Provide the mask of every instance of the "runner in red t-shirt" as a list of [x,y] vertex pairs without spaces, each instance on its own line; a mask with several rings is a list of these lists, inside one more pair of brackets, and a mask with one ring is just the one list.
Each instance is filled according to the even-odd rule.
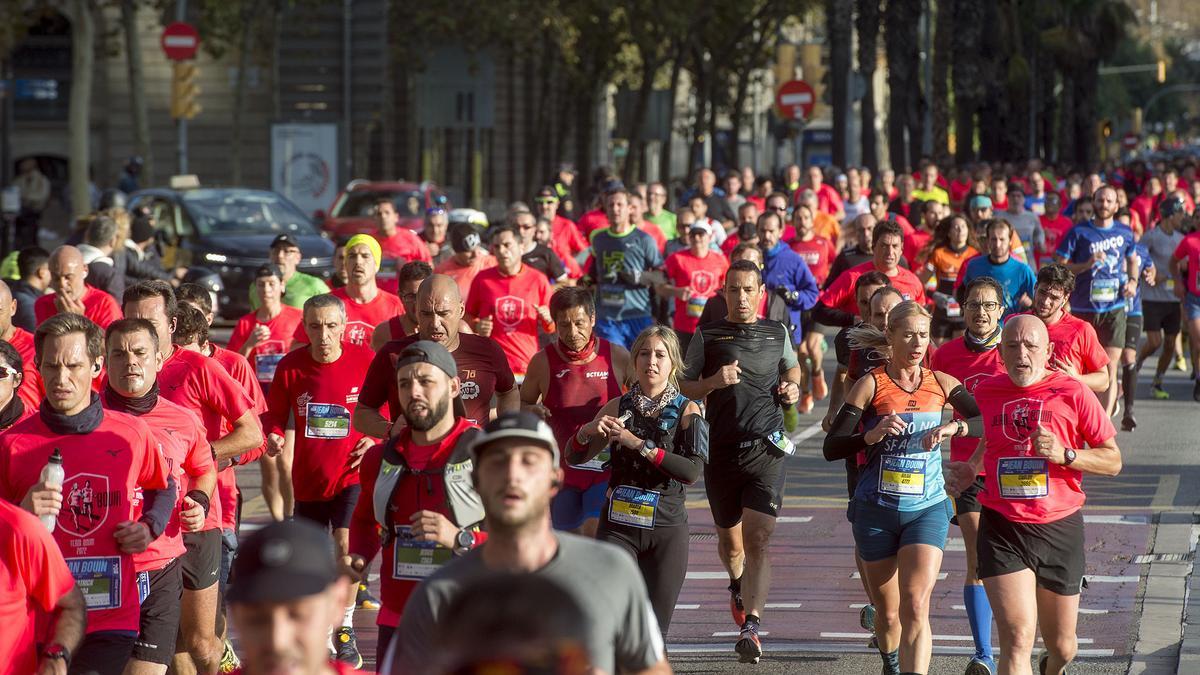
[[422,281],[433,274],[433,269],[429,264],[421,261],[414,261],[405,264],[399,271],[397,281],[397,294],[401,301],[402,311],[377,325],[371,338],[370,345],[371,350],[377,351],[390,340],[403,338],[416,332],[416,326],[414,306],[417,291]]
[[[686,351],[686,346],[696,328],[707,301],[718,294],[723,285],[725,273],[730,264],[724,255],[711,249],[712,228],[706,221],[697,221],[690,225],[687,232],[689,248],[675,252],[666,258],[665,267],[667,283],[657,288],[659,297],[674,297],[674,314],[673,327],[679,335],[682,349]],[[589,418],[580,423],[590,422]]]
[[1039,216],[1040,221],[1045,237],[1044,251],[1037,253],[1036,259],[1039,267],[1052,261],[1060,239],[1073,227],[1074,223],[1067,217],[1061,214],[1061,199],[1057,192],[1050,192],[1046,194],[1045,205],[1045,213]]
[[[83,637],[86,614],[85,601],[53,537],[33,514],[0,499],[0,589],[0,624],[5,628],[0,634],[0,674],[17,675],[39,672],[39,664],[45,666],[51,659],[42,654],[51,653],[76,652]],[[49,635],[37,635],[37,617],[48,616],[54,632]],[[65,662],[57,672],[67,672]],[[37,648],[41,642],[46,645],[40,653]]]
[[469,292],[471,284],[480,271],[495,266],[496,260],[481,246],[482,240],[478,228],[469,223],[457,223],[451,227],[449,238],[453,254],[434,268],[435,273],[452,277],[459,286],[461,296],[465,298]]
[[[465,332],[464,304],[453,279],[444,275],[434,275],[421,284],[416,301],[418,328],[417,334],[389,342],[376,354],[364,378],[358,404],[352,418],[355,429],[369,436],[386,439],[403,426],[404,418],[400,412],[399,396],[395,376],[395,365],[398,355],[405,347],[418,340],[428,340],[441,344],[449,350],[458,364],[462,391],[459,399],[455,401],[456,413],[477,424],[484,424],[498,414],[520,409],[520,401],[515,379],[504,352],[494,340]],[[389,409],[386,416],[381,412],[386,403]],[[494,394],[496,401],[495,409],[490,405]]]
[[[822,293],[814,313],[818,321],[831,325],[848,325],[858,313],[853,290],[856,279],[866,272],[877,270],[888,276],[893,286],[908,300],[913,300],[923,305],[927,304],[923,283],[918,276],[909,270],[899,267],[903,238],[899,226],[888,222],[875,224],[872,244],[873,260],[851,268],[832,281]],[[830,316],[829,310],[836,310],[837,314]],[[827,320],[822,321],[822,312]]]
[[[219,364],[197,352],[175,347],[171,341],[179,311],[174,291],[169,284],[159,281],[144,281],[125,289],[123,308],[127,317],[146,319],[155,326],[164,360],[159,379],[160,395],[199,416],[220,469],[234,463],[244,454],[259,450],[263,444],[262,432],[248,392],[261,393],[252,380],[247,387],[234,380]],[[177,655],[176,659],[189,658],[204,669],[215,668],[221,657],[222,644],[216,635],[218,592],[224,547],[222,540],[223,509],[219,498],[210,508],[202,530],[183,535],[187,551],[182,560],[183,586],[180,643],[188,652]]]
[[252,362],[257,379],[264,392],[268,390],[277,364],[287,352],[296,328],[300,325],[302,313],[299,309],[287,306],[282,303],[284,288],[281,271],[273,263],[258,267],[255,273],[255,289],[262,301],[259,309],[244,316],[237,322],[228,341],[227,348],[242,355]]
[[[143,516],[137,519],[132,499],[137,489],[159,491],[153,496],[146,494],[147,502],[175,504],[174,480],[170,482],[167,464],[145,423],[133,416],[104,410],[91,388],[91,380],[102,362],[103,339],[99,328],[89,320],[74,314],[52,318],[38,328],[39,369],[49,388],[40,414],[28,417],[0,436],[0,497],[38,515],[55,517],[54,537],[84,595],[88,609],[87,636],[72,658],[72,667],[81,672],[119,673],[130,656],[139,624],[139,607],[133,555],[144,551],[167,523]],[[40,472],[56,449],[61,455],[65,478],[61,485],[47,485],[40,480]]]
[[[560,447],[565,447],[579,428],[590,422],[608,401],[621,395],[624,383],[631,374],[629,352],[594,335],[595,309],[591,294],[585,289],[568,287],[557,290],[551,300],[550,307],[558,328],[557,341],[537,353],[532,359],[526,378],[521,387],[521,400],[524,408],[542,417],[550,427]],[[606,493],[611,472],[603,466],[609,460],[608,453],[603,453],[582,465],[572,465],[563,460],[564,482],[551,502],[551,517],[555,529],[572,531],[590,538],[595,536],[601,512],[607,501]]]
[[[974,389],[984,428],[984,441],[968,462],[951,462],[947,467],[947,488],[956,495],[964,491],[981,471],[986,473],[985,487],[979,495],[982,506],[978,547],[979,571],[992,606],[1010,608],[997,614],[1001,657],[998,673],[1028,669],[1032,642],[1012,638],[1031,634],[1040,626],[1047,651],[1040,660],[1040,672],[1061,673],[1076,655],[1076,626],[1081,585],[1085,567],[1082,473],[1115,477],[1123,465],[1113,425],[1096,396],[1073,377],[1047,369],[1050,347],[1044,323],[1032,316],[1011,316],[1002,333],[1000,348],[1007,373],[983,381]],[[1010,611],[1021,605],[1027,610]]]
[[[343,344],[346,317],[344,305],[333,295],[314,297],[305,303],[304,326],[309,339],[307,348],[294,350],[279,363],[278,376],[269,393],[268,408],[262,416],[264,430],[268,438],[268,454],[277,456],[284,451],[284,432],[291,419],[296,429],[291,473],[295,503],[295,516],[307,519],[332,532],[339,560],[348,555],[348,536],[351,513],[360,497],[358,467],[363,455],[377,441],[351,428],[351,416],[357,404],[362,375],[370,365],[374,352],[363,346]],[[361,664],[353,627],[355,597],[350,597],[334,639],[339,658]]]
[[379,229],[374,238],[378,243],[384,258],[407,262],[417,260],[432,264],[432,257],[425,242],[414,232],[399,226],[399,215],[391,199],[387,197],[381,197],[376,200],[374,216]]
[[[367,451],[360,467],[363,498],[358,501],[350,525],[351,567],[360,571],[382,548],[381,579],[382,606],[378,616],[379,634],[376,652],[382,657],[386,652],[407,599],[419,583],[451,559],[454,551],[472,548],[486,542],[486,534],[476,528],[484,516],[481,505],[460,498],[474,495],[470,480],[471,464],[464,437],[472,438],[478,427],[452,414],[451,401],[461,390],[456,361],[442,345],[428,341],[417,341],[400,353],[395,374],[400,393],[399,408],[408,424],[392,439]],[[446,490],[451,481],[468,495]],[[377,512],[375,504],[387,505]]]
[[23,378],[17,393],[25,408],[31,412],[37,409],[45,393],[36,365],[34,343],[32,334],[14,325],[12,321],[17,309],[17,304],[7,284],[0,280],[0,338],[13,346],[21,356],[23,363]]
[[1053,370],[1059,370],[1080,381],[1097,394],[1104,392],[1108,386],[1107,366],[1109,362],[1108,356],[1091,324],[1072,315],[1069,310],[1069,299],[1075,284],[1075,275],[1062,264],[1052,263],[1045,266],[1038,272],[1033,305],[1029,313],[1039,317],[1047,327],[1052,355],[1047,366]]
[[550,221],[552,234],[547,244],[563,261],[571,278],[578,278],[583,274],[578,264],[572,265],[576,255],[587,250],[590,246],[574,222],[558,214],[559,200],[552,186],[542,186],[534,197],[534,211],[538,218]]
[[[190,490],[179,492],[164,531],[145,551],[134,556],[134,564],[145,596],[142,601],[139,635],[132,657],[141,669],[170,666],[173,658],[180,621],[180,597],[182,590],[182,572],[179,560],[186,552],[182,533],[200,531],[215,494],[217,471],[200,419],[189,410],[160,397],[157,380],[161,359],[156,343],[157,334],[152,324],[141,319],[121,319],[110,325],[106,338],[107,385],[101,399],[105,408],[138,417],[148,426],[166,459],[170,474],[178,485],[189,484]],[[143,513],[141,493],[134,493],[135,513]]]
[[789,242],[790,247],[803,258],[816,279],[819,286],[824,287],[833,260],[837,254],[833,244],[829,239],[817,235],[813,227],[813,214],[807,206],[802,205],[795,208],[792,220],[797,235]]
[[48,263],[51,276],[49,286],[54,293],[43,295],[34,302],[35,319],[39,325],[52,316],[61,313],[72,313],[84,315],[103,329],[113,321],[121,317],[121,311],[113,297],[107,293],[86,284],[87,268],[79,251],[74,246],[61,246],[52,253]]
[[538,350],[538,328],[550,334],[554,329],[548,307],[551,290],[545,275],[521,262],[519,237],[511,228],[501,227],[491,231],[491,251],[498,264],[496,268],[483,271],[474,279],[465,307],[468,321],[477,335],[491,338],[499,344],[506,354],[511,369],[519,378],[523,376],[533,355]]
[[[382,255],[378,243],[368,235],[355,235],[345,244],[344,265],[347,275],[347,285],[331,292],[345,303],[347,314],[347,325],[345,340],[351,344],[369,346],[376,326],[393,317],[403,313],[403,305],[398,297],[379,289],[376,282]],[[307,337],[302,326],[297,326],[293,339],[293,347],[307,343]]]

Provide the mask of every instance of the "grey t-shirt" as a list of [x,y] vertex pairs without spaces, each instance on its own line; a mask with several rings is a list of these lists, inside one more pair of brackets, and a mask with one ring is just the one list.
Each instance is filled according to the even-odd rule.
[[1146,231],[1141,238],[1140,242],[1148,251],[1156,269],[1156,282],[1153,286],[1143,283],[1139,285],[1142,295],[1143,302],[1157,302],[1178,303],[1178,298],[1173,294],[1174,283],[1170,273],[1170,264],[1172,256],[1177,247],[1184,237],[1183,233],[1178,230],[1169,235],[1159,226]]
[[[536,573],[558,584],[576,600],[590,621],[588,650],[594,667],[608,673],[649,668],[664,658],[663,639],[650,603],[642,575],[630,556],[613,545],[561,532],[554,532],[559,549],[552,560]],[[389,649],[392,672],[405,673],[423,672],[433,660],[433,638],[438,617],[467,583],[489,574],[479,549],[445,565],[419,585],[409,598]],[[530,612],[537,612],[536,599],[530,599]],[[511,617],[520,622],[523,617]]]
[[[995,217],[1008,222],[1026,247],[1032,246],[1039,248],[1044,246],[1045,237],[1038,216],[1030,211],[1023,211],[1017,215],[1006,211],[995,213]],[[1028,253],[1032,256],[1032,250]]]

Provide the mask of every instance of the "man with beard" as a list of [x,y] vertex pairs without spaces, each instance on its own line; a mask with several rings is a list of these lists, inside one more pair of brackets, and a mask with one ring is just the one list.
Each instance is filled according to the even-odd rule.
[[443,345],[422,339],[408,346],[397,357],[395,375],[400,398],[397,407],[408,424],[385,443],[368,450],[360,466],[362,494],[352,515],[349,534],[349,555],[344,560],[352,574],[361,575],[367,562],[382,550],[381,585],[382,606],[378,615],[377,664],[396,633],[403,607],[418,584],[461,551],[481,545],[488,536],[477,528],[484,516],[479,497],[470,485],[472,463],[466,447],[478,428],[466,419],[454,417],[450,401],[461,393],[461,385],[455,360]]
[[[520,403],[515,379],[502,350],[493,340],[463,332],[464,304],[457,285],[451,277],[435,274],[424,281],[418,291],[416,303],[418,329],[416,334],[403,339],[390,341],[377,353],[367,371],[352,419],[355,429],[371,437],[387,439],[403,424],[404,417],[400,413],[399,394],[394,376],[398,355],[407,347],[418,340],[428,340],[442,345],[452,354],[457,364],[462,391],[455,403],[455,413],[475,423],[485,423],[496,414],[519,409]],[[384,417],[380,411],[386,402],[391,418]],[[492,405],[493,395],[496,399],[495,411]]]
[[[560,446],[564,446],[581,426],[591,421],[608,400],[620,396],[623,383],[630,378],[630,356],[625,349],[597,337],[594,332],[595,310],[591,295],[586,289],[568,287],[558,290],[550,300],[550,308],[558,329],[558,340],[534,356],[520,391],[523,407],[546,420]],[[552,502],[552,521],[555,528],[593,537],[598,526],[600,514],[606,500],[609,472],[604,463],[609,459],[606,452],[590,461],[579,465],[563,464],[564,477],[563,486]]]
[[490,544],[469,553],[435,573],[412,594],[404,612],[395,643],[381,672],[424,672],[435,658],[433,637],[443,613],[469,583],[500,571],[530,573],[558,583],[580,604],[590,621],[587,627],[586,659],[597,672],[654,674],[671,672],[665,657],[661,632],[650,606],[644,582],[632,558],[614,546],[552,530],[549,505],[562,479],[559,448],[548,425],[535,415],[523,412],[497,417],[470,444],[470,463],[474,468],[474,484],[482,498]]
[[[403,313],[403,305],[398,297],[379,288],[376,277],[382,261],[382,252],[379,244],[372,236],[359,234],[352,237],[345,243],[344,266],[347,276],[347,286],[335,290],[331,293],[343,301],[347,312],[347,327],[344,340],[352,344],[369,346],[376,326],[392,317]],[[301,324],[293,336],[293,347],[306,344],[308,339]],[[423,251],[425,245],[419,244]]]

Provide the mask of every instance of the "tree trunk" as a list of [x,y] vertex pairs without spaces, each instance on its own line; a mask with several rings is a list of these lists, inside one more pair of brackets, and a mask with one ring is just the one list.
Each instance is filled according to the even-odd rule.
[[1075,106],[1075,88],[1072,82],[1079,76],[1076,70],[1062,70],[1062,87],[1058,102],[1059,115],[1058,120],[1059,127],[1057,136],[1058,154],[1058,162],[1072,162],[1076,161],[1074,142],[1075,144],[1075,125],[1076,121]]
[[936,27],[932,68],[933,76],[930,104],[932,108],[932,136],[933,159],[942,164],[948,164],[950,159],[949,144],[949,127],[951,119],[949,93],[949,74],[951,61],[956,56],[953,49],[954,33],[954,15],[956,7],[956,0],[938,0],[936,10]]
[[649,105],[649,100],[653,90],[653,81],[659,65],[655,54],[648,53],[644,45],[640,50],[643,63],[641,74],[642,80],[637,92],[633,111],[630,117],[628,129],[623,130],[628,143],[625,163],[621,174],[624,182],[630,184],[637,180],[642,157],[642,148],[644,141],[642,132]]
[[69,7],[72,42],[72,75],[68,119],[69,165],[69,191],[73,215],[79,217],[88,214],[91,206],[89,188],[90,149],[89,142],[90,132],[89,123],[95,49],[95,37],[94,18],[91,13],[91,3],[86,0],[71,0]]
[[846,167],[848,141],[847,135],[850,112],[849,87],[852,76],[852,48],[853,4],[847,0],[826,0],[825,8],[830,54],[830,68],[829,79],[831,86],[830,96],[832,104],[832,161],[835,166]]
[[979,50],[983,29],[983,8],[980,0],[955,0],[953,40],[954,61],[952,65],[953,89],[955,98],[956,162],[961,165],[975,160],[975,116],[983,100],[984,76]]
[[239,36],[237,70],[234,87],[232,104],[230,162],[230,180],[233,185],[242,185],[242,122],[245,105],[247,82],[246,70],[249,66],[254,33],[251,25],[255,14],[254,2],[245,2]]
[[889,150],[892,168],[898,172],[903,171],[914,165],[920,156],[922,130],[920,116],[920,85],[917,77],[918,51],[918,22],[921,10],[920,0],[889,0],[885,12],[885,39],[888,67],[888,83],[890,96],[889,115]]
[[142,54],[138,39],[138,28],[137,24],[138,6],[137,0],[121,0],[122,27],[125,47],[130,96],[130,104],[133,120],[134,146],[135,153],[143,158],[143,165],[141,177],[143,185],[151,186],[156,184],[154,172],[153,146],[150,139],[150,135],[143,72]]
[[745,101],[748,94],[750,79],[749,73],[744,71],[738,73],[734,100],[729,113],[731,131],[727,151],[731,169],[736,170],[740,168],[739,156],[740,142],[740,129],[744,115]]
[[691,136],[689,144],[688,160],[684,178],[685,182],[690,181],[692,172],[700,163],[703,159],[698,157],[699,151],[699,139],[703,137],[707,119],[707,107],[710,102],[708,97],[709,89],[707,84],[708,76],[705,69],[703,55],[700,48],[695,48],[693,52],[695,82],[693,84],[693,91],[697,93],[695,118],[693,122]]
[[1096,94],[1099,76],[1099,61],[1085,62],[1074,82],[1076,97],[1074,110],[1076,115],[1075,128],[1075,159],[1091,171],[1098,158],[1097,147],[1099,140],[1096,131],[1097,120],[1096,115]]
[[1003,84],[1007,78],[1007,70],[1003,50],[998,33],[1001,18],[994,3],[984,2],[981,14],[982,25],[986,27],[982,32],[977,48],[981,54],[982,90],[979,119],[980,158],[985,161],[993,161],[1001,159],[1002,150],[1000,141],[1003,122],[1001,112],[1005,91]]
[[662,181],[670,194],[671,170],[675,116],[675,102],[687,43],[687,39],[682,39],[673,54],[669,86],[667,114],[666,135],[660,156],[658,180]]
[[877,175],[879,162],[877,147],[874,76],[877,59],[877,38],[879,30],[880,0],[858,0],[857,30],[859,45],[858,57],[859,69],[866,85],[864,95],[860,103],[861,129],[861,151],[863,164],[871,169],[873,175]]

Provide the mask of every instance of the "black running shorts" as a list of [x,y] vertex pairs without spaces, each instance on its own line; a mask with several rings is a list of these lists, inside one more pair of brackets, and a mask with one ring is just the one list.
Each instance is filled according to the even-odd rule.
[[1079,594],[1085,569],[1084,528],[1081,510],[1051,523],[1016,523],[987,508],[983,508],[977,545],[978,575],[981,579],[1003,575],[1026,569],[1032,570],[1036,576],[1038,586],[1057,594],[1066,596]]
[[[730,529],[741,522],[743,509],[750,509],[776,518],[782,505],[785,477],[783,456],[763,450],[744,463],[728,464],[709,464],[705,466],[705,485],[711,512],[716,526]],[[763,444],[767,441],[757,441]]]
[[184,533],[183,538],[187,550],[182,559],[182,579],[184,589],[193,591],[205,589],[219,581],[221,557],[221,530],[216,528],[200,532]]
[[175,652],[176,639],[181,618],[182,566],[180,559],[176,559],[161,569],[145,572],[149,585],[149,594],[141,605],[139,634],[133,648],[133,658],[150,663],[169,665]]

